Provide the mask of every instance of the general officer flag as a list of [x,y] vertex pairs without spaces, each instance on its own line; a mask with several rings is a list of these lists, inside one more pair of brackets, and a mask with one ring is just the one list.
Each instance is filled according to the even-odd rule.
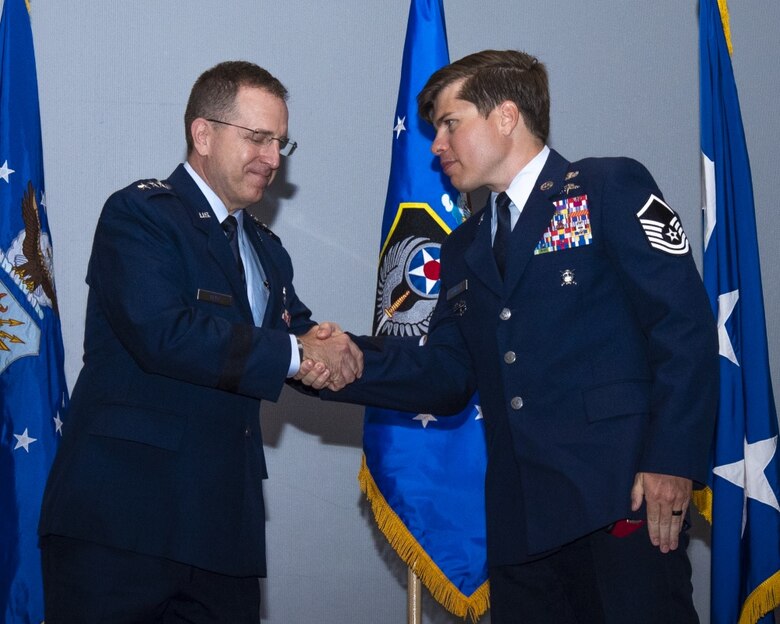
[[704,281],[718,325],[720,352],[720,400],[710,486],[697,497],[697,504],[712,523],[711,615],[713,624],[771,622],[771,611],[780,603],[780,464],[777,457],[778,424],[771,385],[750,167],[731,62],[726,1],[700,0],[700,64],[701,142],[705,196],[705,230]]
[[6,624],[37,623],[43,621],[43,601],[39,554],[36,531],[43,489],[56,448],[68,399],[63,369],[63,349],[52,270],[52,249],[46,213],[38,93],[30,18],[24,0],[5,0],[0,26],[2,45],[0,68],[0,264],[0,408],[2,415],[0,434],[0,612]]
[[[441,418],[431,414],[414,414],[367,408],[364,432],[364,459],[359,478],[380,527],[395,550],[445,608],[460,616],[470,615],[474,621],[487,610],[488,600],[484,507],[484,480],[486,457],[483,423],[476,398],[459,416]],[[463,221],[465,209],[430,151],[434,129],[417,115],[416,96],[432,73],[449,62],[442,0],[412,0],[409,14],[397,106],[393,122],[392,159],[382,229],[374,333],[418,341],[424,336],[439,293],[439,263],[441,243],[449,232]]]

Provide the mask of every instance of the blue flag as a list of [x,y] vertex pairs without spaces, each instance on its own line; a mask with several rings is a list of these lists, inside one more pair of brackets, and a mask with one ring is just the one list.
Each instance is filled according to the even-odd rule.
[[[477,620],[488,608],[484,496],[486,457],[483,422],[479,408],[474,401],[459,415],[445,418],[429,414],[414,414],[369,408],[366,412],[364,435],[364,462],[358,479],[371,504],[377,523],[401,558],[408,564],[440,603],[452,613]],[[416,97],[434,71],[449,63],[442,0],[411,0],[397,105],[393,126],[392,161],[382,228],[374,333],[419,341],[426,334],[439,292],[440,247],[445,237],[462,222],[466,211],[430,150],[435,130],[418,116]]]
[[68,399],[63,369],[63,348],[52,271],[52,249],[46,213],[38,93],[30,18],[24,0],[5,0],[0,26],[2,53],[0,68],[0,263],[0,400],[2,415],[0,435],[0,611],[6,624],[37,624],[43,620],[43,599],[40,558],[36,533],[43,489],[56,448]]
[[700,58],[701,142],[705,197],[705,230],[704,281],[718,324],[720,352],[720,400],[709,488],[695,502],[712,523],[711,621],[715,624],[773,622],[771,612],[780,602],[780,464],[777,457],[778,425],[771,384],[750,167],[728,44],[728,15],[724,0],[721,14],[717,0],[700,0]]

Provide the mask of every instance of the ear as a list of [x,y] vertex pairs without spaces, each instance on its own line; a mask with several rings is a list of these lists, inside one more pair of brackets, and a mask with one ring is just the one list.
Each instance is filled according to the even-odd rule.
[[190,130],[193,141],[194,150],[201,156],[205,156],[209,155],[212,134],[213,130],[208,121],[201,117],[194,119],[191,125]]
[[509,136],[515,129],[519,123],[524,123],[522,116],[516,104],[510,100],[506,100],[498,105],[497,109],[499,116],[499,126],[500,132],[506,136]]

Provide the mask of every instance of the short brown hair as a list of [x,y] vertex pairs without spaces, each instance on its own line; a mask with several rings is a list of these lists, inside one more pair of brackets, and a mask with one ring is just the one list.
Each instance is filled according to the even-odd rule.
[[530,132],[546,144],[549,131],[549,114],[550,102],[547,72],[545,66],[534,57],[521,51],[509,50],[503,51],[485,50],[467,56],[440,69],[433,74],[417,97],[418,110],[421,117],[431,124],[435,100],[442,91],[454,82],[465,79],[457,96],[460,99],[473,103],[485,118],[502,101],[509,100],[517,105]]
[[187,153],[191,153],[194,147],[190,129],[193,121],[198,117],[223,119],[234,112],[235,99],[240,86],[262,88],[283,101],[287,100],[288,92],[281,82],[269,72],[256,64],[245,61],[227,61],[218,64],[202,73],[193,86],[188,101],[184,116]]

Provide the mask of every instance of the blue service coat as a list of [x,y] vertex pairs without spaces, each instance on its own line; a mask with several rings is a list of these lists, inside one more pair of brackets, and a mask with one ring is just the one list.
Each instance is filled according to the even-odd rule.
[[[519,564],[623,518],[643,517],[630,511],[630,490],[638,470],[705,480],[716,407],[718,366],[715,322],[700,278],[674,213],[651,200],[663,197],[649,173],[640,163],[626,158],[588,159],[571,163],[552,150],[512,234],[505,281],[500,278],[492,253],[490,206],[472,216],[444,241],[441,256],[441,291],[425,347],[410,347],[389,340],[378,350],[366,340],[366,367],[362,378],[338,393],[322,392],[322,397],[408,411],[443,413],[460,411],[475,389],[479,390],[485,422],[488,459],[485,481],[489,564]],[[657,215],[668,222],[672,232],[639,221]],[[573,230],[561,231],[563,215]],[[650,211],[638,215],[650,200]]]
[[265,269],[270,295],[262,327],[254,326],[248,298],[227,239],[207,201],[182,165],[166,181],[142,180],[110,196],[98,221],[87,277],[89,292],[86,320],[84,365],[74,389],[69,415],[44,494],[39,533],[66,536],[172,560],[219,573],[238,576],[265,576],[264,508],[261,482],[267,476],[259,420],[260,401],[277,399],[286,378],[292,352],[288,333],[303,334],[312,324],[308,308],[296,297],[291,260],[277,237],[245,215],[244,228]]

